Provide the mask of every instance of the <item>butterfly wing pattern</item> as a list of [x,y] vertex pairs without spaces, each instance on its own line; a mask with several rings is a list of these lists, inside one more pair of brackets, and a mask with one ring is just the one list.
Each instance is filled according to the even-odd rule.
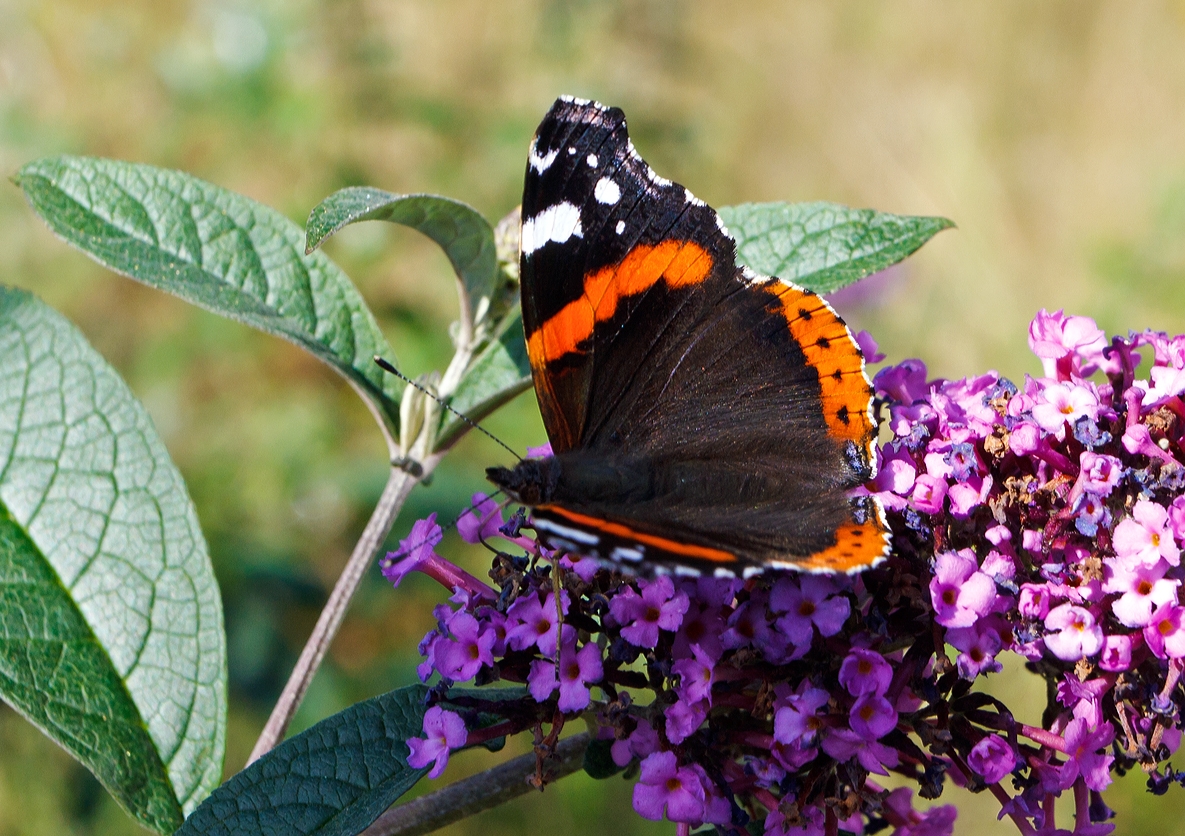
[[532,523],[546,544],[613,562],[635,571],[748,575],[771,568],[824,572],[857,572],[887,555],[890,534],[876,498],[850,496],[851,489],[874,476],[875,423],[863,357],[848,328],[823,299],[808,290],[737,266],[735,244],[717,213],[683,187],[656,175],[632,147],[621,110],[567,97],[558,100],[539,127],[528,157],[522,212],[521,270],[523,319],[534,384],[554,456],[487,471],[492,481],[532,510]]

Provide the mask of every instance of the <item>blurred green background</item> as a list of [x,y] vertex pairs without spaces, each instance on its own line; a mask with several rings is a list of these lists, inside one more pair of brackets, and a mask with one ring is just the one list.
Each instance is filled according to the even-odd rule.
[[[559,92],[590,96],[625,108],[637,147],[653,166],[716,205],[755,200],[829,200],[895,212],[944,215],[958,222],[909,261],[837,303],[855,325],[872,331],[891,360],[922,356],[936,375],[965,376],[993,367],[1015,378],[1040,368],[1025,345],[1027,321],[1042,306],[1095,316],[1107,330],[1185,328],[1185,3],[745,2],[323,0],[126,0],[0,0],[0,171],[59,152],[97,154],[179,168],[272,205],[299,222],[321,198],[343,185],[368,184],[399,192],[432,191],[468,201],[494,221],[518,203],[527,144],[539,119]],[[230,647],[231,719],[227,775],[240,768],[384,481],[384,446],[368,415],[340,379],[298,350],[105,272],[51,237],[12,186],[0,189],[0,281],[30,288],[73,319],[144,400],[191,488],[223,587]],[[372,223],[344,231],[327,248],[369,299],[407,371],[418,373],[446,363],[454,290],[445,258],[410,231]],[[413,680],[416,644],[441,593],[415,578],[395,594],[375,574],[364,587],[297,721],[300,728],[355,701]],[[84,771],[0,704],[0,834],[130,834],[137,829]],[[450,828],[448,833],[669,833],[628,813],[629,785],[574,777],[497,811]],[[443,464],[431,486],[416,490],[395,535],[431,509],[450,520],[482,484],[482,469],[507,458],[491,442],[472,437]],[[1137,774],[1109,791],[1124,833],[1185,833],[1185,794],[1152,799]],[[487,423],[517,449],[545,438],[529,393]],[[991,800],[951,789],[945,799],[964,810],[958,833],[1009,833]],[[1010,700],[1039,699],[1024,673],[1011,668],[993,683]],[[506,757],[478,752],[455,759],[453,778]],[[444,548],[478,572],[482,554],[463,554],[451,540]]]

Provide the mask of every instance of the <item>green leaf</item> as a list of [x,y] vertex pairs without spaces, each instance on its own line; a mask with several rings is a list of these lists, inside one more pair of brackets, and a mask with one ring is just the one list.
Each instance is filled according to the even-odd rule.
[[408,766],[405,760],[410,752],[405,740],[422,735],[426,687],[418,685],[402,688],[356,704],[289,739],[229,780],[190,816],[175,836],[255,836],[260,833],[330,836],[355,836],[429,771]]
[[36,161],[23,167],[15,178],[31,204],[56,234],[111,269],[217,313],[295,342],[336,369],[376,405],[392,429],[397,429],[402,381],[383,373],[371,360],[377,353],[392,361],[395,357],[365,302],[345,274],[322,254],[303,254],[304,231],[274,210],[183,173],[142,165],[101,159],[63,156]]
[[895,215],[868,209],[852,209],[829,202],[744,204],[719,209],[719,214],[736,241],[740,261],[759,273],[791,281],[821,294],[832,292],[905,259],[937,233],[955,225],[945,218]]
[[142,824],[166,834],[221,780],[226,718],[226,652],[220,597],[199,524],[183,482],[145,412],[123,382],[69,322],[27,292],[0,287],[0,696],[90,768],[124,808]]
[[470,326],[480,320],[498,283],[493,229],[483,216],[465,203],[440,196],[428,194],[400,195],[369,187],[352,187],[336,191],[313,209],[306,224],[306,252],[312,252],[328,237],[348,224],[369,220],[384,220],[416,229],[433,240],[444,250],[458,278],[463,307]]
[[[479,421],[532,385],[531,372],[522,328],[521,313],[516,311],[514,315],[507,318],[496,338],[491,340],[467,370],[451,398],[450,406],[474,422]],[[435,446],[436,451],[446,450],[460,438],[470,427],[452,412],[445,412]]]

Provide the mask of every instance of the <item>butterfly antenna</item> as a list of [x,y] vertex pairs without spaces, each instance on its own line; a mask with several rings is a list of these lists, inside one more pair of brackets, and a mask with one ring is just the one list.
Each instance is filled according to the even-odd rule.
[[472,428],[485,435],[510,453],[519,461],[524,460],[518,453],[501,440],[465,415],[454,408],[437,395],[399,371],[394,366],[379,355],[375,355],[373,359],[380,368],[404,381],[435,401],[451,413],[463,421]]

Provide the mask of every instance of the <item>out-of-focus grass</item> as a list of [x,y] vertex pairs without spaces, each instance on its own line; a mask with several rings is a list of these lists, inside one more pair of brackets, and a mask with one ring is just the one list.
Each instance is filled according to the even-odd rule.
[[[517,203],[529,134],[557,93],[585,94],[626,108],[638,148],[661,173],[686,183],[711,203],[825,199],[897,212],[943,214],[959,223],[845,311],[857,325],[872,330],[891,359],[921,355],[936,375],[961,376],[996,367],[1014,378],[1039,367],[1025,349],[1026,322],[1042,306],[1093,315],[1108,329],[1185,329],[1185,12],[1183,4],[859,2],[529,2],[198,0],[186,3],[0,0],[0,170],[57,152],[98,154],[181,168],[280,208],[296,220],[336,187],[364,183],[396,191],[435,191],[468,201],[495,220]],[[365,411],[339,379],[297,350],[106,273],[50,237],[12,187],[0,190],[0,280],[32,289],[74,319],[144,399],[190,485],[224,587],[231,652],[232,719],[227,772],[237,771],[383,482],[383,446]],[[417,374],[447,360],[452,285],[443,256],[412,233],[374,224],[347,230],[327,247],[369,298],[408,370]],[[363,697],[412,680],[416,646],[440,593],[418,580],[394,594],[375,578],[365,587],[297,721],[302,726]],[[85,774],[5,707],[0,709],[0,835],[132,833],[135,829]],[[628,784],[575,778],[448,832],[670,832],[628,813]],[[398,531],[431,509],[451,519],[500,453],[487,441],[468,439],[411,501]],[[1170,833],[1184,804],[1177,795],[1152,800],[1134,775],[1108,794],[1126,833]],[[544,438],[529,394],[489,421],[491,429],[519,448]],[[1007,833],[989,800],[952,791],[944,799],[964,807],[959,833]],[[456,759],[457,775],[506,757],[482,753]],[[1002,688],[1024,687],[1026,675],[1014,668],[997,677]],[[478,572],[482,557],[450,545],[451,553]]]

